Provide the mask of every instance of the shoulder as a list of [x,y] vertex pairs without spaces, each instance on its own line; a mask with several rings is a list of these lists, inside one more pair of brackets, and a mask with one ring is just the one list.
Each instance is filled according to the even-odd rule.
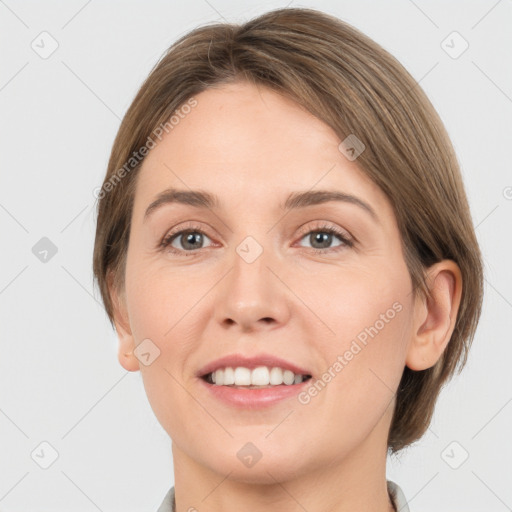
[[409,508],[408,503],[402,490],[394,481],[387,480],[387,484],[388,492],[392,499],[395,505],[396,510],[399,512],[410,512]]
[[175,512],[174,503],[174,486],[169,489],[169,490],[165,496],[160,506],[157,511],[158,512]]

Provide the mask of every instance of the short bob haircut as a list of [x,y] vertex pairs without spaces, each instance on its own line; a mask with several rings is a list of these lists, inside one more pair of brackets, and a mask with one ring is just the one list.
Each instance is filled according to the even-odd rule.
[[267,87],[294,100],[332,128],[342,141],[353,133],[366,147],[356,160],[359,168],[382,189],[392,204],[401,235],[403,252],[415,293],[428,299],[427,268],[443,259],[455,260],[461,271],[463,287],[460,307],[451,339],[438,362],[427,370],[415,371],[405,367],[397,393],[394,413],[388,438],[388,450],[395,453],[423,436],[431,421],[436,400],[445,382],[464,367],[481,312],[483,291],[483,265],[456,156],[442,121],[420,86],[395,58],[371,39],[340,19],[317,10],[302,8],[284,8],[267,12],[243,24],[213,23],[194,29],[173,43],[152,70],[138,92],[122,121],[113,145],[104,182],[98,197],[97,224],[92,268],[110,321],[113,327],[113,303],[109,291],[110,284],[122,294],[133,202],[138,173],[144,156],[163,126],[166,132],[172,131],[174,115],[203,90],[243,80]]

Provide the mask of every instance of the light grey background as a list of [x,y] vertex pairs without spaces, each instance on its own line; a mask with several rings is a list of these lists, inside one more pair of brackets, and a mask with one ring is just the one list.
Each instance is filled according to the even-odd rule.
[[[2,233],[0,257],[0,511],[155,511],[173,481],[170,441],[148,405],[139,372],[126,372],[117,362],[117,342],[92,283],[92,255],[95,224],[95,189],[102,183],[112,143],[124,113],[147,74],[171,42],[198,25],[214,20],[243,21],[289,2],[216,0],[103,2],[78,0],[65,2],[0,0],[0,156],[1,165],[0,218]],[[395,55],[421,84],[444,121],[458,155],[485,260],[486,292],[484,311],[466,370],[443,390],[428,434],[395,460],[389,460],[388,477],[402,486],[412,512],[454,510],[499,512],[512,509],[511,376],[512,280],[510,270],[512,202],[511,144],[512,140],[512,1],[349,1],[291,2],[292,6],[314,7],[333,14],[357,27]],[[57,254],[46,254],[36,244],[45,236],[57,247]],[[51,462],[52,450],[41,442],[49,443],[59,456],[47,470],[40,465]],[[59,44],[55,52],[44,59],[39,53],[51,50],[52,38]],[[465,41],[453,34],[455,30],[470,46],[455,59]]]

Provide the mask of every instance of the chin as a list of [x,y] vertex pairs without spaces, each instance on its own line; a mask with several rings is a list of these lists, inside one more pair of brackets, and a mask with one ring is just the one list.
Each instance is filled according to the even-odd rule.
[[279,454],[266,453],[261,453],[260,458],[251,460],[247,454],[252,450],[249,445],[237,452],[233,452],[233,457],[226,458],[226,452],[224,451],[215,456],[214,460],[205,461],[212,471],[224,476],[229,475],[228,480],[237,481],[243,483],[267,485],[296,478],[301,470],[298,464],[304,464],[304,452],[297,448],[293,457],[281,451]]
[[285,468],[281,467],[277,467],[273,464],[269,463],[265,464],[261,461],[251,468],[234,467],[228,468],[228,472],[220,471],[217,472],[223,475],[229,475],[228,480],[255,485],[272,485],[278,482],[284,482],[297,477],[297,469],[290,460]]

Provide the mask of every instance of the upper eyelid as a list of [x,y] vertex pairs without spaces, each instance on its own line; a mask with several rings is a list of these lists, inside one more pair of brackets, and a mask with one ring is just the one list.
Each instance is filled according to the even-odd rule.
[[345,229],[334,224],[334,223],[327,221],[311,221],[313,222],[317,222],[320,224],[315,227],[310,226],[306,223],[299,227],[298,230],[301,235],[316,231],[327,230],[331,229],[341,233],[337,233],[341,235],[345,233],[348,238],[353,238],[351,234]]
[[[340,227],[329,221],[320,220],[318,221],[309,221],[303,224],[297,228],[300,234],[304,233],[308,233],[311,231],[317,231],[323,229],[334,229],[346,233],[349,237],[354,238],[346,229]],[[197,221],[189,221],[189,223],[184,223],[186,225],[173,228],[165,233],[164,238],[178,234],[182,233],[184,231],[199,231],[208,234],[207,232],[209,228],[206,230],[201,226],[190,224]],[[312,222],[316,222],[321,224],[321,225],[314,227],[307,225]]]

